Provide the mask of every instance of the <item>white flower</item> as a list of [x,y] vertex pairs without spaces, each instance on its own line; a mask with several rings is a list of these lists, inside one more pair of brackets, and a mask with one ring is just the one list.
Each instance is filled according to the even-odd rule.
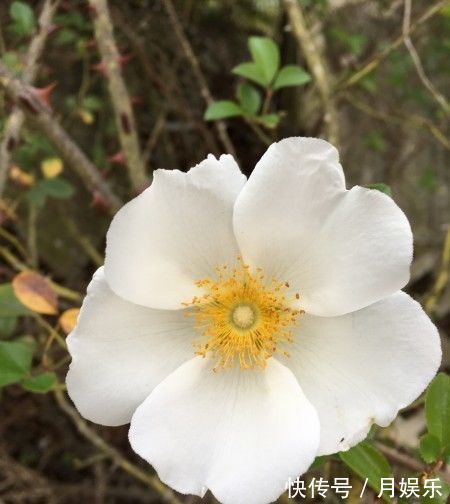
[[209,157],[188,172],[157,170],[152,186],[118,212],[108,232],[105,267],[98,270],[90,284],[77,325],[67,342],[73,359],[67,379],[68,392],[83,416],[97,423],[113,426],[131,422],[129,438],[134,450],[155,467],[161,480],[180,492],[201,495],[209,488],[222,503],[260,504],[275,500],[285,489],[286,481],[306,471],[315,457],[347,449],[365,438],[372,424],[388,425],[399,411],[420,395],[439,367],[441,353],[438,332],[418,303],[399,290],[407,284],[412,256],[412,235],[407,219],[391,198],[379,192],[359,187],[347,191],[336,149],[322,139],[290,138],[271,145],[247,181],[231,156]]

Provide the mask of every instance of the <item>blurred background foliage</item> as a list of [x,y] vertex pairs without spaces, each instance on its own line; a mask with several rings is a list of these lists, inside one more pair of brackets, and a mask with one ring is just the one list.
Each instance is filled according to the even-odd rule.
[[[0,210],[0,503],[133,502],[194,502],[198,499],[170,494],[128,446],[126,428],[107,429],[85,423],[66,399],[63,382],[69,361],[65,347],[65,335],[72,329],[89,278],[102,261],[106,229],[115,210],[149,184],[154,168],[189,169],[211,153],[233,152],[247,176],[270,142],[290,135],[320,136],[331,140],[339,149],[349,186],[360,184],[388,192],[410,217],[415,239],[415,254],[408,291],[423,304],[441,332],[444,354],[442,371],[425,398],[420,398],[387,429],[373,429],[369,440],[346,454],[319,459],[306,477],[307,483],[313,477],[349,477],[354,487],[347,502],[374,502],[381,476],[418,477],[422,486],[427,477],[441,478],[444,496],[422,502],[446,502],[450,477],[445,465],[450,455],[450,382],[448,378],[450,322],[450,172],[449,168],[450,2],[420,0],[144,0],[78,0],[4,1],[0,4],[0,101],[1,107]],[[358,494],[366,477],[370,488],[362,501]],[[343,502],[340,497],[330,492],[327,502]]]

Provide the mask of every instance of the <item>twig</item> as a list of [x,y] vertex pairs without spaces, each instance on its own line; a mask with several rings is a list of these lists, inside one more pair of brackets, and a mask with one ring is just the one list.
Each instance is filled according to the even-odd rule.
[[144,162],[147,164],[150,160],[153,151],[159,139],[160,135],[163,131],[166,121],[166,117],[167,113],[164,109],[158,116],[156,120],[155,124],[147,141],[144,148],[143,155]]
[[[199,64],[198,60],[184,31],[173,4],[171,0],[162,0],[167,13],[169,17],[176,35],[186,58],[190,64],[194,75],[199,86],[200,92],[206,104],[209,105],[214,101],[213,98]],[[232,154],[237,160],[236,151],[227,131],[225,123],[221,120],[219,120],[214,123],[219,137],[223,145],[229,154]]]
[[300,50],[304,55],[309,68],[314,77],[322,101],[324,113],[324,120],[326,129],[325,133],[328,140],[337,146],[339,138],[338,133],[339,129],[336,105],[332,93],[332,86],[328,76],[330,73],[326,66],[321,54],[307,25],[306,20],[299,2],[296,0],[283,0],[283,4],[289,19],[292,29]]
[[103,256],[99,253],[88,237],[83,234],[78,227],[75,221],[68,216],[65,212],[61,211],[60,216],[67,230],[80,246],[84,251],[89,258],[97,267],[102,265],[104,262]]
[[429,129],[429,131],[440,143],[444,147],[448,150],[450,150],[450,141],[447,137],[430,119],[417,115],[411,115],[389,114],[378,108],[374,109],[365,103],[359,100],[353,95],[344,94],[343,97],[351,106],[370,116],[388,123],[397,124],[404,126],[407,124],[413,127]]
[[448,483],[450,482],[450,476],[448,472],[440,471],[440,464],[430,467],[423,464],[412,457],[393,448],[376,441],[375,445],[380,452],[393,462],[406,468],[414,472],[421,473],[426,475],[437,474]]
[[81,178],[87,188],[91,191],[97,190],[108,204],[110,212],[113,213],[119,209],[122,203],[118,197],[114,194],[108,184],[102,177],[95,166],[78,147],[52,114],[47,106],[33,93],[32,89],[12,74],[4,64],[0,62],[0,84],[5,90],[10,99],[19,105],[26,115],[49,139],[58,149],[65,160]]
[[[79,293],[73,290],[56,283],[50,280],[50,282],[57,295],[68,300],[75,302],[79,304],[83,300],[83,296]],[[9,265],[18,271],[23,271],[31,269],[28,265],[20,261],[8,248],[4,247],[0,247],[0,254],[6,261]]]
[[443,245],[441,265],[434,284],[428,297],[425,302],[425,311],[430,314],[434,309],[446,287],[450,278],[450,228],[449,226],[445,236]]
[[415,22],[411,23],[407,32],[404,32],[389,44],[379,53],[374,56],[364,63],[360,69],[356,71],[349,77],[338,84],[338,90],[343,90],[356,84],[362,79],[376,68],[377,68],[382,61],[387,58],[391,52],[398,48],[404,41],[405,36],[411,35],[418,27],[438,13],[444,6],[449,4],[449,0],[441,0],[426,10]]
[[[59,0],[45,0],[38,22],[38,28],[30,43],[26,59],[25,67],[22,76],[23,81],[28,84],[32,84],[35,79],[37,73],[38,67],[37,63],[43,51],[47,36],[51,29],[51,20],[59,4]],[[0,147],[0,199],[3,194],[12,155],[18,143],[24,119],[24,114],[19,107],[14,106],[6,122],[4,129],[3,138]]]
[[157,477],[147,473],[135,465],[130,462],[89,427],[86,421],[81,418],[78,413],[68,402],[63,392],[55,389],[54,395],[59,407],[65,412],[77,429],[79,433],[126,472],[138,480],[144,483],[153,489],[167,502],[171,504],[181,504],[179,500],[172,491],[165,486]]
[[403,32],[404,43],[410,54],[412,60],[414,64],[419,78],[425,87],[447,115],[450,115],[450,106],[445,98],[434,86],[427,76],[422,65],[420,58],[410,37],[410,25],[412,0],[405,0],[404,7]]
[[115,116],[121,147],[126,160],[129,177],[134,190],[138,193],[149,184],[140,150],[135,118],[133,112],[130,98],[121,73],[121,58],[114,39],[112,24],[108,7],[107,0],[88,0],[93,12],[95,36],[98,48],[101,55],[102,65],[106,76]]

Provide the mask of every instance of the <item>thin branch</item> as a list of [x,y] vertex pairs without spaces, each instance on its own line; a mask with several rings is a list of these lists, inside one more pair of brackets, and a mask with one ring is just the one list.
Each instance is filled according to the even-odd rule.
[[357,99],[354,95],[343,94],[343,97],[347,102],[351,106],[370,116],[388,123],[397,124],[401,126],[407,125],[417,128],[423,128],[428,130],[439,142],[442,146],[448,150],[450,150],[450,141],[447,137],[430,119],[417,115],[389,114],[378,108],[376,109],[371,107],[362,101]]
[[419,56],[412,41],[410,36],[411,14],[412,0],[405,0],[403,26],[403,30],[404,44],[409,52],[416,69],[419,78],[431,95],[448,116],[450,113],[450,106],[446,99],[434,86],[427,76],[425,72]]
[[[57,294],[59,296],[63,298],[74,302],[81,305],[84,296],[77,292],[73,290],[56,283],[50,280],[52,287]],[[0,256],[13,268],[18,271],[22,271],[29,270],[30,266],[20,261],[8,248],[0,246]]]
[[330,73],[322,56],[309,29],[300,4],[297,0],[283,0],[283,4],[295,37],[300,50],[304,55],[309,68],[315,80],[322,102],[324,113],[324,120],[326,129],[325,133],[328,140],[337,145],[339,138],[338,133],[339,129],[336,105],[332,96],[332,85],[329,78]]
[[[190,64],[194,75],[199,86],[200,92],[204,100],[206,105],[210,105],[214,101],[206,80],[200,67],[198,60],[184,31],[173,4],[172,0],[162,0],[176,35],[186,58]],[[214,123],[219,137],[226,150],[236,158],[237,158],[235,148],[228,134],[225,123],[221,120],[219,120]]]
[[147,485],[157,492],[165,501],[171,504],[181,504],[179,500],[172,491],[168,488],[155,476],[149,474],[130,462],[113,447],[111,446],[93,430],[89,427],[87,423],[70,404],[67,400],[63,392],[59,390],[55,390],[54,395],[59,407],[65,412],[77,429],[80,434],[122,469],[136,479]]
[[134,190],[139,192],[148,185],[148,179],[140,149],[136,124],[130,98],[121,73],[121,58],[114,39],[112,24],[108,7],[107,0],[88,0],[93,12],[95,36],[98,48],[101,55],[102,67],[106,76],[115,116],[121,147],[126,160],[129,177]]
[[450,226],[447,230],[444,240],[442,252],[442,256],[441,265],[434,284],[428,297],[425,302],[425,309],[427,313],[431,314],[439,300],[450,280]]
[[[32,84],[36,78],[38,67],[38,62],[43,51],[47,37],[51,29],[51,22],[54,14],[59,4],[59,0],[45,0],[38,22],[38,28],[30,43],[22,76],[23,81],[28,84]],[[6,122],[4,129],[3,138],[0,147],[0,198],[2,197],[6,183],[11,157],[19,141],[20,133],[24,120],[24,114],[19,107],[14,106]]]
[[406,33],[404,32],[388,44],[386,46],[382,51],[371,58],[363,64],[361,68],[357,70],[350,76],[346,78],[336,87],[339,92],[360,82],[364,77],[370,73],[396,49],[404,43],[405,35],[408,36],[412,34],[417,28],[437,14],[444,6],[449,5],[449,0],[441,0],[426,10],[415,22],[411,23]]
[[395,464],[402,466],[414,472],[424,474],[427,478],[435,474],[440,476],[446,483],[450,483],[450,475],[447,469],[444,471],[440,470],[442,463],[437,463],[431,467],[423,464],[407,454],[399,451],[395,448],[387,446],[377,441],[375,444],[379,451]]
[[119,209],[122,204],[120,200],[112,191],[108,184],[102,177],[94,164],[89,160],[59,123],[44,103],[34,94],[32,89],[12,74],[4,64],[0,62],[0,84],[5,90],[10,99],[19,105],[29,119],[44,133],[60,152],[64,159],[81,178],[88,190],[99,192],[109,207],[110,212],[113,213]]

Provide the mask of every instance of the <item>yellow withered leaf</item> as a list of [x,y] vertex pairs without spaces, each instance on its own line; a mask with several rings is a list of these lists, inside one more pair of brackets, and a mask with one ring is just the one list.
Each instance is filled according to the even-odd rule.
[[80,310],[79,308],[72,308],[63,312],[59,318],[59,322],[64,332],[68,334],[75,328]]
[[23,170],[18,166],[15,165],[10,168],[9,175],[10,179],[19,185],[26,187],[31,187],[34,183],[34,177],[32,174],[28,173]]
[[78,109],[77,113],[83,123],[89,125],[93,123],[95,119],[93,114],[89,111],[85,109]]
[[57,296],[49,280],[37,273],[32,271],[24,271],[15,276],[12,282],[13,289],[16,296],[20,302],[31,310],[38,313],[45,314],[56,314],[58,302]]
[[53,178],[59,175],[63,170],[63,163],[61,159],[57,158],[47,158],[41,162],[41,170],[45,178]]

